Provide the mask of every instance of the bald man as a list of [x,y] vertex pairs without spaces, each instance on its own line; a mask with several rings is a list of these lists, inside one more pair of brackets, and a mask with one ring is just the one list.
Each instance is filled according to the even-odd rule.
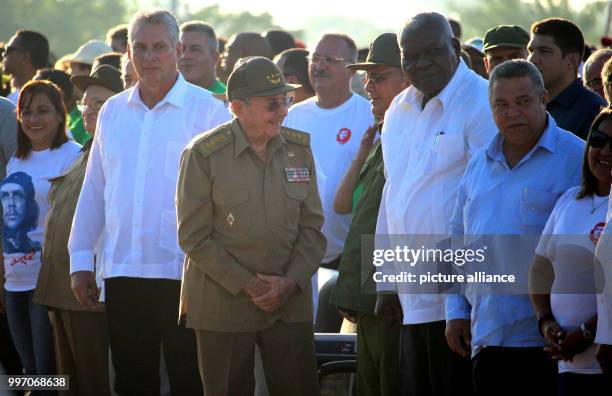
[[[399,35],[402,68],[412,85],[397,96],[387,110],[381,135],[386,179],[376,229],[376,248],[391,248],[402,245],[415,245],[414,237],[428,235],[429,246],[436,246],[449,232],[452,213],[457,195],[457,186],[470,158],[492,139],[496,132],[487,96],[487,82],[467,67],[460,57],[460,43],[454,36],[445,17],[437,13],[422,13],[409,20]],[[390,323],[397,322],[402,323],[400,337],[400,395],[469,395],[471,391],[471,369],[469,354],[460,356],[451,350],[445,339],[446,324],[444,297],[427,287],[416,290],[409,285],[382,281],[376,285],[378,291],[388,293],[378,295],[376,312]],[[390,261],[382,267],[383,272],[396,274],[430,268],[429,263],[419,262],[413,267]],[[402,235],[407,236],[393,245],[385,245],[384,240],[387,235]]]
[[234,67],[235,63],[241,58],[245,58],[251,56],[263,56],[270,59],[272,53],[268,41],[258,33],[248,32],[243,32],[232,35],[226,44],[224,52],[221,56],[220,72],[219,79],[225,84]]
[[607,49],[600,49],[592,53],[584,64],[583,76],[583,85],[590,90],[596,93],[601,97],[605,99],[602,78],[602,70],[606,61],[612,57],[612,49],[605,48]]

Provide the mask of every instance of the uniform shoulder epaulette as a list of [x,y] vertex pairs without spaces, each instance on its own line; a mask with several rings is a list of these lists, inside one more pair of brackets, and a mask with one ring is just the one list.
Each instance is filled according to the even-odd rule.
[[219,149],[229,144],[233,141],[233,133],[230,125],[224,125],[220,127],[201,135],[194,144],[200,153],[205,157],[210,155]]
[[310,134],[298,130],[290,128],[284,127],[281,129],[281,133],[284,139],[290,142],[300,144],[306,146],[310,146]]

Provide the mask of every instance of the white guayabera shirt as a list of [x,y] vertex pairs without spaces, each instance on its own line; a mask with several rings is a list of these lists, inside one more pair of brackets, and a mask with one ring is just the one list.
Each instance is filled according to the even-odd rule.
[[100,111],[84,182],[75,213],[69,243],[71,272],[94,270],[94,249],[101,236],[104,242],[98,265],[102,265],[105,278],[122,276],[148,278],[181,279],[184,254],[178,245],[175,202],[176,185],[182,151],[194,136],[211,129],[229,120],[230,115],[222,103],[205,90],[187,82],[177,72],[177,80],[164,99],[150,109],[141,101],[138,85],[110,98]]
[[[453,76],[444,89],[422,108],[423,94],[411,86],[397,96],[386,113],[381,136],[387,179],[383,192],[376,230],[376,235],[448,235],[450,230],[450,223],[456,199],[457,187],[470,158],[491,140],[497,131],[491,112],[487,92],[488,82],[470,71],[461,59]],[[425,294],[400,294],[399,298],[403,308],[404,324],[426,323],[445,319],[444,296]],[[379,283],[378,290],[388,290],[391,285]]]

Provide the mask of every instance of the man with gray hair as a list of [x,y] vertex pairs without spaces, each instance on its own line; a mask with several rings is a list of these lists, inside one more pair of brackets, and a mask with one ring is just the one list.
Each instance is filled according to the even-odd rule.
[[[388,235],[421,235],[440,236],[448,234],[457,186],[470,158],[482,148],[494,135],[495,128],[488,103],[486,81],[469,69],[460,58],[460,42],[454,37],[446,17],[437,13],[421,13],[409,20],[399,35],[402,67],[412,85],[397,96],[387,110],[381,135],[383,154],[387,178],[383,192],[376,230],[377,244]],[[436,294],[414,294],[395,283],[387,284],[378,283],[377,290],[390,293],[378,295],[376,312],[388,321],[403,323],[400,338],[400,384],[402,395],[435,395],[470,394],[470,362],[452,353],[445,340],[444,297]],[[405,270],[399,262],[389,264],[390,271],[397,273]]]
[[180,41],[183,47],[183,53],[179,60],[178,66],[179,70],[187,81],[217,94],[224,94],[226,90],[226,86],[216,77],[216,68],[219,57],[217,37],[213,28],[209,25],[200,21],[189,21],[181,25],[180,30]]
[[603,49],[600,49],[592,53],[587,60],[584,65],[583,73],[582,77],[584,86],[594,92],[598,94],[601,98],[606,99],[605,97],[602,78],[602,70],[606,61],[612,57],[612,49],[607,48]]
[[[451,236],[473,241],[480,237],[487,238],[486,244],[496,247],[487,251],[485,264],[477,270],[495,274],[499,268],[515,276],[517,284],[526,284],[538,239],[558,198],[570,188],[580,183],[584,142],[573,134],[558,127],[554,119],[546,110],[548,96],[538,69],[527,60],[509,60],[493,69],[489,82],[489,98],[498,133],[490,143],[471,160],[458,187],[456,206],[451,222]],[[527,288],[511,291],[498,284],[495,288],[476,283],[467,285],[462,293],[446,296],[447,340],[452,350],[461,355],[472,357],[474,388],[477,395],[506,394],[551,394],[554,387],[553,377],[554,371],[544,347],[544,340],[538,329],[545,317],[538,318],[544,311],[533,311]],[[516,242],[520,240],[521,248],[516,250]],[[529,234],[529,238],[518,238]]]
[[[203,89],[187,83],[175,67],[182,52],[177,21],[171,13],[161,10],[137,12],[128,24],[128,55],[139,78],[136,86],[112,97],[101,108],[83,185],[77,205],[68,246],[70,255],[72,289],[80,303],[90,306],[98,305],[99,295],[94,276],[95,266],[103,266],[109,340],[116,377],[114,389],[118,394],[159,394],[160,386],[159,370],[162,345],[172,394],[189,395],[202,394],[202,385],[198,375],[195,334],[176,322],[184,256],[178,244],[175,197],[181,151],[194,136],[229,120],[229,114],[221,102]],[[95,253],[100,237],[105,240],[100,253]]]

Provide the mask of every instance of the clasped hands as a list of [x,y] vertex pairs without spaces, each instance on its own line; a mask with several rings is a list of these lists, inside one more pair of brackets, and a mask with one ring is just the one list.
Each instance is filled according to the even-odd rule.
[[575,355],[584,351],[593,343],[593,340],[585,339],[580,328],[572,331],[564,331],[556,321],[552,320],[547,320],[542,323],[542,333],[545,339],[546,345],[544,349],[549,355],[552,360],[565,360],[572,361]]
[[293,279],[280,276],[258,274],[251,279],[243,289],[257,307],[266,312],[271,312],[275,311],[284,305],[286,301],[290,298],[297,289],[297,285]]

